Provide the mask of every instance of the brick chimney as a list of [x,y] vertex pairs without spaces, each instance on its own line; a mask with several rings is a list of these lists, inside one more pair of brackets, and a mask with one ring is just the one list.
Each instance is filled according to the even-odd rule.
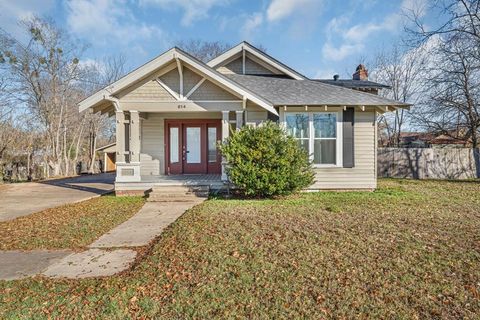
[[361,65],[358,65],[355,72],[352,77],[354,81],[355,80],[368,80],[368,71],[363,64],[359,64]]

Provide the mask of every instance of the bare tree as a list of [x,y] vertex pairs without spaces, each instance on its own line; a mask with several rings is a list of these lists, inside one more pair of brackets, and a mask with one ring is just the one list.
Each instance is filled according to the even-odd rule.
[[[395,46],[389,51],[383,51],[377,55],[371,75],[372,79],[383,84],[389,85],[391,89],[381,91],[381,95],[394,100],[414,104],[417,102],[423,89],[423,82],[425,75],[425,69],[428,59],[428,54],[423,46],[408,50],[402,50],[400,46]],[[386,131],[389,146],[399,146],[400,142],[400,136],[407,117],[407,111],[401,109],[396,111],[392,114],[388,113],[379,118],[379,122],[382,123]]]
[[480,61],[470,52],[471,42],[463,37],[456,37],[440,43],[433,58],[435,62],[431,66],[426,89],[426,94],[414,119],[417,124],[432,132],[440,133],[457,139],[471,142],[474,149],[480,148]]
[[[81,84],[83,92],[87,93],[91,93],[109,85],[122,77],[125,73],[125,68],[126,60],[123,55],[107,57],[87,67],[83,78]],[[89,173],[95,173],[96,150],[99,140],[104,143],[111,142],[114,135],[114,122],[109,118],[107,114],[93,114],[85,111],[82,116],[85,127],[84,133],[86,142],[85,150]]]
[[22,22],[24,29],[28,32],[29,40],[26,46],[16,39],[3,35],[6,39],[1,43],[10,43],[7,47],[2,49],[2,54],[11,74],[13,84],[19,95],[19,102],[24,103],[38,120],[45,133],[47,141],[45,153],[46,160],[53,169],[54,175],[68,174],[69,169],[66,160],[66,147],[71,131],[68,125],[77,122],[73,119],[77,113],[74,101],[69,98],[75,83],[80,78],[79,57],[83,50],[62,30],[58,28],[51,22],[34,17]]
[[207,62],[213,59],[229,49],[231,45],[227,43],[219,41],[204,41],[196,39],[192,39],[187,41],[180,41],[176,43],[176,46],[185,51],[189,53],[198,59],[206,63]]
[[438,46],[433,57],[430,73],[427,99],[423,104],[422,110],[416,115],[416,122],[430,129],[453,137],[471,142],[476,165],[477,177],[480,177],[480,125],[479,116],[480,56],[480,0],[439,0],[430,2],[430,8],[439,10],[445,18],[436,28],[426,29],[421,15],[415,12],[406,13],[415,26],[407,29],[412,44],[420,43],[433,38],[438,40]]
[[[187,41],[177,41],[176,46],[192,55],[203,62],[207,62],[215,58],[226,51],[233,46],[228,43],[217,41],[206,41],[195,39],[191,39]],[[266,53],[266,48],[262,45],[256,45],[256,48]]]
[[429,11],[437,10],[445,17],[444,21],[441,21],[437,27],[432,28],[431,24],[424,24],[422,10],[412,10],[405,12],[405,16],[413,23],[405,28],[411,36],[409,40],[416,43],[419,41],[423,42],[434,36],[444,36],[449,37],[460,34],[471,39],[475,42],[480,43],[480,0],[429,0]]

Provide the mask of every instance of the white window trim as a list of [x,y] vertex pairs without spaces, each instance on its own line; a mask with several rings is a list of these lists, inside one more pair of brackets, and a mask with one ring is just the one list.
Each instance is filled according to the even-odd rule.
[[[309,153],[314,147],[314,135],[313,114],[335,114],[336,116],[336,164],[312,164],[314,168],[334,168],[343,167],[343,132],[342,127],[343,117],[343,113],[340,109],[339,111],[287,111],[283,112],[283,118],[282,116],[283,125],[286,131],[286,118],[287,114],[297,114],[301,113],[308,114],[309,122]],[[309,154],[309,159],[313,162],[314,157],[313,152]]]

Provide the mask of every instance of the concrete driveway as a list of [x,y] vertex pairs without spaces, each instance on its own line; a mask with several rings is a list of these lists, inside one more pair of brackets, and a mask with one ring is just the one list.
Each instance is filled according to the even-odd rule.
[[36,212],[68,203],[81,201],[99,195],[113,191],[115,175],[114,173],[103,173],[105,174],[90,175],[61,179],[38,182],[0,185],[0,222],[10,220]]

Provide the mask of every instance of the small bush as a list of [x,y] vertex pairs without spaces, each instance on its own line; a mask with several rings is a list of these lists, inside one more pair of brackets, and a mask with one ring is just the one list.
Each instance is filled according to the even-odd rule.
[[292,137],[287,136],[283,130],[275,123],[268,122],[261,126],[257,127],[244,126],[240,131],[232,132],[230,137],[219,147],[227,163],[227,173],[231,182],[246,196],[253,197],[270,197],[278,195],[286,195],[311,185],[314,179],[314,173],[307,152],[302,149]]

